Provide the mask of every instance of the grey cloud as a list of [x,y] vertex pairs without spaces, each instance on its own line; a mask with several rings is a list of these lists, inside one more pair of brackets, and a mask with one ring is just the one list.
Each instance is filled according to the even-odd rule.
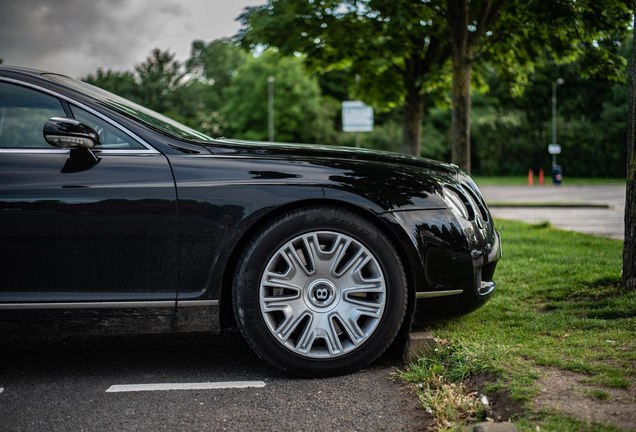
[[148,54],[140,51],[165,31],[164,22],[175,17],[187,17],[191,12],[173,0],[94,0],[90,1],[78,0],[0,0],[0,56],[5,63],[45,69],[76,76],[83,76],[93,72],[99,67],[118,70],[129,70]]

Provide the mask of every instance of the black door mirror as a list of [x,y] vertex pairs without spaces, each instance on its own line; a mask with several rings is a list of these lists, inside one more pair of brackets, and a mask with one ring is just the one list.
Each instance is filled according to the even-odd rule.
[[61,117],[53,117],[46,122],[43,129],[44,138],[50,145],[61,148],[80,149],[89,149],[99,145],[99,136],[92,128],[85,124],[73,119]]

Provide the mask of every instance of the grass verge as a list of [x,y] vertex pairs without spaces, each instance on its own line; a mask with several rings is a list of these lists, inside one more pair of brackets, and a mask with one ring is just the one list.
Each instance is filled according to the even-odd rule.
[[[525,402],[530,409],[533,398],[540,392],[535,383],[540,376],[536,367],[540,366],[578,372],[586,376],[585,383],[600,386],[593,396],[581,391],[581,397],[606,398],[603,387],[628,388],[636,375],[636,292],[621,287],[622,255],[622,241],[557,230],[546,224],[531,225],[500,220],[495,223],[501,234],[504,255],[494,276],[499,286],[493,299],[479,311],[461,318],[433,325],[428,328],[438,341],[435,350],[414,360],[400,375],[401,379],[412,384],[426,409],[434,415],[436,430],[453,430],[459,424],[464,424],[487,416],[487,407],[474,395],[471,399],[461,384],[470,376],[485,372],[496,378],[488,390],[508,391],[512,400]],[[517,427],[522,430],[578,430],[580,421],[555,412],[546,411],[539,413],[529,410],[518,420]],[[617,428],[595,425],[591,430],[609,431]]]

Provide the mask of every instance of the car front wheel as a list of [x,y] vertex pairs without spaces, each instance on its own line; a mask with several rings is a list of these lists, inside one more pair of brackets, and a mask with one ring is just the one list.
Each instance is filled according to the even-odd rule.
[[373,223],[349,211],[330,207],[317,207],[291,212],[278,218],[262,229],[243,254],[234,278],[233,299],[236,319],[245,338],[257,354],[279,368],[297,375],[314,377],[338,375],[355,371],[379,357],[394,339],[404,319],[407,293],[403,267],[397,253],[389,240]]

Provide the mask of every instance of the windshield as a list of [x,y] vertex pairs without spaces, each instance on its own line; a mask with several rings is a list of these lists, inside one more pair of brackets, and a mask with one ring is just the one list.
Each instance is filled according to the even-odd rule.
[[160,131],[177,138],[189,140],[199,141],[203,140],[208,141],[213,140],[210,137],[181,124],[163,115],[135,103],[104,90],[84,82],[79,81],[66,76],[54,74],[43,74],[48,78],[72,88],[98,100],[104,104],[128,115]]

